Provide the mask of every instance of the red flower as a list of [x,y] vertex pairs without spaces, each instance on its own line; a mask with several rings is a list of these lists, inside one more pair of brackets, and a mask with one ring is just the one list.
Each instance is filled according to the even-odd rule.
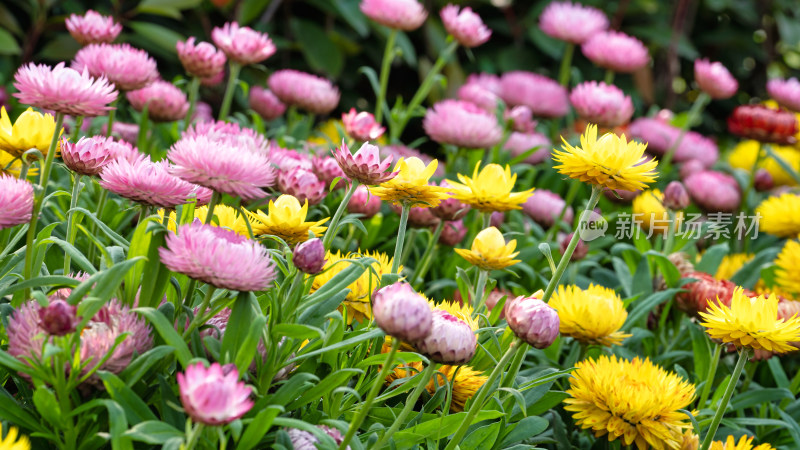
[[795,142],[794,136],[798,131],[797,120],[792,113],[779,109],[774,109],[761,105],[744,105],[736,108],[728,119],[728,127],[730,132],[742,137],[768,143],[790,144]]

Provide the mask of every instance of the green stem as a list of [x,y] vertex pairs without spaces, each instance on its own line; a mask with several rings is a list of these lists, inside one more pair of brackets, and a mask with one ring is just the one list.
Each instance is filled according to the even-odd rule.
[[202,433],[203,427],[203,423],[196,423],[188,439],[185,447],[183,447],[183,450],[193,450],[197,443]]
[[486,270],[478,269],[478,272],[475,291],[473,299],[473,317],[477,317],[477,315],[481,313],[482,308],[483,308],[486,296],[484,292],[488,277],[488,271]]
[[[106,203],[107,203],[108,191],[98,185],[95,185],[100,191],[99,197],[97,202],[97,206],[95,216],[98,220],[102,220],[102,216]],[[95,253],[95,246],[91,245],[89,248],[88,257],[89,261],[93,261]],[[94,236],[96,228],[96,224],[93,220],[89,226],[89,234]]]
[[71,134],[70,138],[70,142],[75,143],[76,143],[80,132],[80,129],[82,126],[84,118],[83,116],[78,116],[75,120],[73,132]]
[[378,92],[375,110],[375,121],[380,124],[383,116],[384,106],[391,65],[395,55],[395,51],[394,49],[397,32],[397,30],[393,29],[389,33],[384,51],[381,68],[380,79],[380,87]]
[[119,95],[110,105],[111,109],[109,110],[108,117],[106,136],[111,138],[112,134],[112,128],[115,118],[116,111],[119,100]]
[[468,413],[453,436],[450,440],[445,450],[454,450],[463,438],[477,413],[482,410],[483,404],[493,385],[497,379],[503,372],[505,367],[516,353],[522,351],[524,346],[519,338],[515,338],[509,347],[495,367],[486,381],[475,396],[470,406]]
[[607,69],[605,73],[605,77],[604,80],[605,84],[610,85],[612,85],[614,81],[615,76],[615,72],[611,69]]
[[214,293],[217,289],[213,286],[208,284],[207,291],[190,324],[185,330],[183,336],[185,340],[188,337],[194,329],[201,325],[202,319],[205,315]]
[[213,215],[215,207],[219,203],[221,196],[217,191],[214,191],[209,201],[207,213],[204,224],[210,224],[213,219]]
[[410,279],[414,283],[418,281],[422,282],[430,266],[434,249],[437,245],[446,221],[440,220],[432,234],[427,247],[422,257],[421,262]]
[[347,190],[343,199],[337,209],[323,238],[323,247],[327,250],[329,250],[333,240],[337,233],[338,224],[344,212],[358,185],[357,180],[351,180],[350,186]]
[[241,65],[235,62],[231,61],[229,63],[229,77],[220,110],[219,117],[219,121],[226,121],[229,113],[233,98],[233,96],[238,79],[239,73],[241,69]]
[[[78,213],[74,211],[77,206],[80,193],[82,186],[80,182],[82,175],[76,173],[73,185],[70,204],[70,208],[67,214],[67,231],[66,235],[68,244],[73,244],[75,239],[77,222],[76,216]],[[67,276],[70,272],[70,268],[71,262],[69,253],[65,252],[64,261],[64,266],[63,275]]]
[[492,212],[482,212],[481,215],[482,222],[482,226],[481,230],[483,230],[490,227],[491,223],[491,220]]
[[573,57],[575,45],[572,43],[567,43],[562,59],[558,79],[560,84],[568,89],[570,79],[571,63]]
[[392,368],[392,362],[400,344],[400,340],[395,338],[392,342],[391,348],[379,373],[368,393],[367,397],[351,422],[347,432],[342,442],[337,449],[341,450],[348,449],[348,445],[363,422],[388,374]]
[[717,429],[735,389],[743,369],[749,357],[750,349],[742,348],[739,354],[739,358],[730,379],[728,384],[701,446],[701,450],[708,450],[714,438]]
[[433,374],[437,365],[431,362],[420,375],[420,382],[406,399],[404,407],[400,414],[394,420],[392,425],[371,448],[376,449],[381,449],[385,447],[389,439],[405,422],[407,416],[412,411],[415,404],[421,393],[426,387]]
[[410,206],[405,203],[402,208],[397,239],[394,253],[391,274],[397,274],[401,262],[404,242],[406,231]]
[[706,105],[711,99],[709,95],[704,92],[701,92],[692,104],[686,121],[681,128],[681,130],[676,140],[670,148],[668,149],[659,165],[664,173],[668,172],[671,167],[671,162],[676,152],[689,129],[697,120]]
[[524,360],[526,355],[527,351],[520,351],[515,353],[514,359],[512,361],[510,369],[503,377],[501,381],[500,387],[510,388],[513,387],[514,382]]
[[184,129],[188,129],[191,125],[192,121],[192,117],[195,111],[196,104],[199,90],[200,83],[200,79],[195,76],[192,80],[189,86],[189,107],[186,114],[184,121]]

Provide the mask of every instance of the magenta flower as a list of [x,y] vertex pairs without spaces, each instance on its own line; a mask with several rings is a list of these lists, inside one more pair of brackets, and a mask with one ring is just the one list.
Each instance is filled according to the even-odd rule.
[[258,86],[254,86],[250,88],[249,99],[250,107],[264,119],[270,121],[282,116],[286,110],[286,106],[269,90]]
[[459,88],[457,93],[458,99],[464,101],[472,103],[481,108],[487,111],[492,112],[497,109],[499,98],[496,94],[478,83],[466,83]]
[[375,116],[368,112],[356,112],[356,108],[351,108],[350,112],[342,114],[342,121],[346,134],[355,140],[362,141],[376,140],[385,133],[385,128],[375,121]]
[[693,131],[688,131],[684,137],[675,152],[673,160],[679,163],[695,160],[700,161],[705,168],[710,168],[717,162],[719,155],[719,150],[715,141],[698,133]]
[[576,44],[581,44],[594,35],[606,30],[609,26],[609,22],[606,16],[601,10],[578,3],[573,3],[569,1],[563,2],[551,2],[544,10],[539,19],[539,25],[542,31],[550,37]]
[[471,103],[457,100],[444,100],[435,104],[427,112],[423,120],[423,127],[428,135],[435,141],[441,144],[448,144],[468,148],[490,148],[500,142],[503,132],[494,115]]
[[379,197],[370,194],[366,186],[360,185],[356,189],[347,206],[348,212],[352,214],[362,214],[362,219],[366,220],[371,218],[380,212],[382,202]]
[[365,185],[378,185],[394,178],[398,172],[386,171],[390,169],[393,157],[389,156],[381,161],[378,147],[365,142],[355,154],[351,154],[349,148],[343,140],[341,146],[332,152],[340,168],[349,179],[357,181]]
[[284,103],[288,105],[294,105],[315,114],[327,114],[337,107],[340,99],[340,92],[331,82],[323,78],[310,74],[290,69],[277,70],[269,77],[268,86],[277,97]]
[[685,180],[689,176],[694,173],[706,170],[706,168],[699,160],[693,159],[684,163],[680,165],[679,175],[682,180]]
[[454,247],[462,242],[466,235],[467,230],[463,223],[463,219],[455,221],[445,222],[443,226],[441,236],[440,234],[439,242],[444,245]]
[[299,244],[295,248],[293,252],[292,259],[293,264],[301,271],[306,274],[315,275],[321,272],[326,262],[325,257],[326,252],[321,239],[317,238],[313,238]]
[[212,30],[212,39],[217,46],[226,54],[229,59],[243,65],[255,64],[265,60],[271,56],[276,52],[276,48],[267,34],[256,31],[248,27],[240,27],[238,23],[234,22],[230,22],[225,24],[222,28],[216,27]]
[[416,0],[362,0],[360,4],[361,11],[368,17],[374,21],[390,28],[407,31],[411,31],[415,30],[421,26],[427,17],[427,12],[421,4]]
[[226,143],[250,150],[257,153],[268,154],[269,144],[263,135],[250,128],[242,128],[236,122],[212,121],[197,123],[185,130],[181,138],[204,136],[218,143]]
[[20,92],[13,94],[21,103],[74,116],[96,116],[105,114],[108,110],[112,109],[108,104],[116,100],[118,93],[103,75],[96,75],[97,79],[91,77],[85,69],[81,72],[65,67],[63,62],[52,68],[46,65],[37,65],[30,63],[19,68],[14,77],[14,86]]
[[443,364],[459,365],[468,363],[472,358],[476,350],[477,340],[470,325],[458,318],[435,307],[432,312],[432,326],[429,334],[420,339],[414,340],[412,344],[419,352],[424,354],[434,361]]
[[207,203],[210,196],[209,190],[187,182],[171,174],[169,165],[166,161],[152,162],[148,155],[142,155],[132,160],[120,158],[106,164],[100,174],[101,181],[99,183],[102,187],[122,197],[147,205],[170,209],[185,203],[193,197],[197,197],[199,203]]
[[105,165],[117,156],[109,150],[112,145],[115,151],[119,151],[116,147],[125,147],[120,144],[115,143],[113,139],[99,136],[92,137],[83,137],[76,143],[70,143],[67,139],[63,139],[61,143],[61,156],[66,166],[71,170],[82,175],[93,176],[99,174]]
[[191,418],[195,422],[213,426],[226,424],[240,418],[250,410],[254,404],[250,397],[252,389],[243,382],[238,381],[239,373],[234,365],[221,366],[217,363],[211,364],[207,369],[201,361],[186,367],[185,373],[177,373],[177,380],[180,392],[181,402],[186,412]]
[[686,189],[693,200],[700,208],[707,212],[718,212],[731,213],[736,211],[741,201],[741,193],[740,188],[735,178],[730,175],[714,171],[707,170],[694,173],[688,176],[684,181]]
[[82,45],[102,43],[110,43],[115,40],[122,30],[122,25],[114,22],[113,18],[109,16],[104,16],[92,10],[88,10],[83,16],[72,14],[65,20],[66,27],[71,36]]
[[161,260],[170,270],[207,283],[219,288],[240,291],[261,291],[267,289],[276,276],[273,262],[266,249],[259,243],[227,229],[196,222],[178,227],[177,234],[171,233],[166,237],[166,248],[158,249]]
[[474,13],[470,7],[466,7],[462,9],[455,5],[449,4],[440,11],[440,16],[447,32],[451,35],[463,46],[469,48],[478,46],[488,41],[491,36],[491,31],[487,28],[478,14]]
[[517,336],[535,348],[542,349],[550,346],[559,335],[560,320],[557,312],[535,295],[528,297],[521,296],[507,301],[505,308],[505,314],[508,325]]
[[[552,227],[556,222],[559,216],[566,205],[565,200],[555,193],[545,189],[536,189],[522,206],[522,211],[542,227],[546,229]],[[564,222],[571,224],[573,220],[573,209],[569,205],[563,217]]]
[[156,63],[144,50],[134,48],[127,44],[91,44],[78,51],[73,60],[72,67],[78,71],[86,70],[94,77],[104,76],[120,90],[125,91],[139,89],[146,86],[159,78]]
[[524,105],[530,108],[534,115],[547,118],[561,117],[567,114],[569,105],[567,90],[556,81],[544,76],[529,72],[521,71],[512,71],[504,74],[501,78],[501,98],[510,106]]
[[319,204],[325,198],[327,191],[327,186],[324,181],[320,181],[312,171],[300,167],[296,167],[288,171],[280,171],[277,178],[278,182],[278,189],[281,193],[294,196],[301,203],[307,202],[311,205]]
[[152,347],[153,343],[150,328],[146,321],[116,299],[112,299],[109,303],[102,307],[81,332],[81,361],[88,364],[84,371],[85,372],[97,366],[103,358],[107,356],[109,350],[121,336],[127,335],[108,360],[100,366],[99,370],[105,370],[116,374],[121,372],[129,366],[135,354],[141,355]]
[[268,159],[263,153],[253,151],[230,140],[215,139],[212,135],[184,136],[170,148],[166,156],[175,164],[170,170],[172,174],[188,182],[200,185],[219,192],[249,200],[266,196],[262,188],[272,186],[275,181],[275,171]]
[[502,91],[501,78],[496,75],[488,73],[472,73],[467,78],[465,84],[475,84],[499,96]]
[[571,103],[580,117],[588,122],[604,127],[611,128],[622,125],[628,122],[632,116],[634,111],[631,98],[614,85],[609,85],[603,82],[589,81],[577,85],[572,91],[569,98]]
[[176,45],[178,56],[186,72],[194,77],[205,78],[209,78],[214,77],[224,71],[224,66],[226,62],[226,58],[223,52],[218,50],[211,44],[207,42],[202,42],[195,44],[195,37],[190,37],[184,42],[177,42]]
[[[445,221],[455,221],[461,219],[469,212],[470,206],[460,201],[453,197],[449,197],[439,203],[439,205],[433,208],[421,208],[438,218]],[[448,187],[451,185],[444,179],[439,185],[442,187]]]
[[135,90],[129,91],[126,96],[132,107],[137,111],[142,112],[146,105],[148,112],[148,117],[152,120],[158,122],[169,122],[184,119],[188,111],[189,104],[185,93],[170,82],[159,80],[143,88]]
[[311,169],[318,178],[325,183],[326,187],[329,187],[335,178],[340,178],[339,182],[332,188],[335,189],[345,187],[345,175],[335,158],[328,156],[314,156],[312,159],[312,169]]
[[688,192],[683,184],[678,181],[671,181],[664,190],[662,203],[665,207],[674,211],[679,211],[684,209],[689,206],[690,200]]
[[378,326],[387,334],[395,338],[408,342],[427,337],[432,330],[432,315],[430,307],[426,298],[418,293],[407,282],[396,282],[376,291],[372,297],[372,312]]
[[782,106],[794,112],[800,112],[800,81],[795,77],[786,80],[780,79],[772,79],[767,82],[766,88],[769,95]]
[[45,307],[40,306],[38,311],[39,319],[39,325],[47,334],[55,336],[62,336],[75,331],[76,327],[79,322],[77,315],[77,307],[68,303],[64,300],[60,299],[51,299],[49,305]]
[[628,129],[631,137],[647,144],[647,148],[648,152],[659,155],[663,155],[668,150],[672,147],[680,134],[680,129],[662,120],[655,118],[642,117],[635,120],[629,124]]
[[631,73],[647,65],[650,59],[648,50],[641,41],[624,33],[615,31],[606,31],[594,35],[582,44],[582,53],[595,64],[603,68],[623,73]]
[[0,209],[0,230],[13,227],[31,221],[34,198],[33,186],[26,180],[21,180],[11,176],[0,174]]
[[538,122],[533,119],[533,112],[528,106],[522,105],[518,105],[506,110],[504,113],[504,120],[511,121],[512,128],[514,131],[524,133],[534,133]]
[[714,99],[727,99],[734,95],[738,89],[738,83],[725,66],[718,62],[711,62],[707,59],[697,59],[694,63],[694,70],[695,80],[701,89]]
[[526,157],[523,162],[534,165],[542,163],[549,158],[552,144],[547,136],[536,132],[528,133],[512,132],[505,143],[504,149],[510,152],[513,157],[517,157],[526,153],[533,149],[538,149]]

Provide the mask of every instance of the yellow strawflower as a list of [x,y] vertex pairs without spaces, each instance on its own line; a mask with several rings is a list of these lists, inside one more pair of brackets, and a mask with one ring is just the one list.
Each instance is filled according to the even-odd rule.
[[281,195],[275,201],[270,200],[267,215],[263,211],[247,212],[249,216],[255,235],[271,235],[279,237],[291,246],[309,239],[309,230],[317,237],[321,236],[327,227],[321,225],[328,221],[328,217],[320,221],[306,221],[308,210],[308,200],[301,206],[296,197],[289,195]]
[[769,197],[763,201],[756,209],[756,214],[760,215],[759,228],[763,232],[781,237],[793,237],[800,234],[800,195],[789,193],[785,193],[777,197]]
[[683,442],[681,443],[680,450],[698,450],[700,442],[699,441],[699,436],[692,431],[694,430],[687,430],[683,436]]
[[566,410],[572,412],[575,423],[585,429],[591,429],[596,437],[607,436],[610,442],[620,438],[624,445],[635,446],[640,450],[652,448],[660,450],[680,448],[684,438],[683,431],[691,428],[688,417],[680,411],[690,405],[694,399],[695,387],[676,374],[664,370],[646,359],[635,358],[631,361],[603,355],[596,360],[585,360],[577,363],[570,379],[570,389],[566,391],[571,397],[564,400]]
[[393,171],[399,172],[397,176],[392,179],[377,186],[369,187],[369,191],[386,202],[426,208],[438,206],[441,201],[450,197],[450,188],[437,186],[428,184],[430,178],[435,172],[439,162],[435,159],[426,166],[423,161],[415,157],[399,159]]
[[619,331],[625,322],[628,314],[621,299],[613,290],[597,285],[590,285],[588,289],[583,290],[576,286],[560,286],[551,299],[548,304],[557,311],[560,321],[560,333],[587,344],[608,346],[620,345],[623,340],[632,335]]
[[473,312],[473,307],[468,302],[444,301],[437,303],[432,300],[427,299],[432,311],[435,307],[444,311],[468,324],[475,333],[479,328],[478,320],[472,318]]
[[[754,140],[747,140],[739,143],[733,150],[728,157],[728,161],[732,167],[748,171],[752,170],[754,164],[760,148],[760,143]],[[759,163],[758,167],[764,169],[771,175],[776,186],[794,186],[798,184],[791,175],[785,171],[777,161],[763,152],[761,161]],[[800,172],[800,151],[792,147],[775,145],[773,144],[771,148],[773,152],[797,172]]]
[[55,129],[56,124],[53,116],[49,114],[43,114],[30,108],[23,112],[12,125],[9,117],[4,107],[0,107],[0,149],[16,157],[33,148],[38,149],[43,155],[47,154]]
[[635,141],[627,141],[624,135],[618,136],[613,133],[607,133],[597,139],[597,126],[590,124],[581,138],[581,147],[574,147],[570,145],[562,138],[564,143],[562,151],[556,150],[552,159],[562,164],[555,167],[560,173],[587,183],[611,189],[620,189],[633,191],[643,189],[657,178],[656,167],[658,163],[654,160],[649,160],[643,155],[646,145]]
[[794,317],[785,321],[778,318],[778,298],[774,294],[767,297],[762,295],[751,298],[745,295],[741,287],[737,287],[733,294],[730,308],[721,302],[710,301],[706,312],[699,312],[700,317],[706,322],[701,322],[707,333],[712,339],[719,339],[726,343],[732,343],[738,347],[745,347],[757,350],[762,349],[775,353],[783,353],[798,350],[789,343],[800,341],[800,318]]
[[463,249],[455,249],[456,253],[473,265],[485,270],[496,270],[503,269],[521,261],[512,259],[520,253],[515,251],[516,245],[516,240],[511,240],[507,244],[502,234],[496,227],[490,227],[481,231],[475,238],[472,244],[471,250]]
[[[0,439],[0,450],[30,450],[31,446],[28,437],[24,436],[18,436],[18,429],[15,427],[9,427],[5,438]],[[0,425],[0,436],[2,436],[2,425]]]
[[742,267],[753,259],[755,255],[748,253],[736,253],[724,256],[714,276],[717,280],[728,280],[736,274]]
[[456,174],[460,182],[448,180],[453,197],[475,209],[485,212],[502,212],[517,209],[521,209],[521,205],[532,195],[533,188],[520,192],[512,192],[517,178],[516,174],[511,174],[510,166],[506,165],[505,168],[497,164],[489,164],[479,171],[481,163],[480,160],[475,167],[472,178],[461,174]]
[[[209,224],[213,226],[217,226],[229,229],[245,237],[249,237],[247,226],[245,220],[236,209],[224,204],[219,204],[215,206],[214,213],[215,218]],[[194,218],[204,223],[207,217],[208,207],[205,205],[194,208]],[[178,219],[175,210],[171,210],[169,214],[169,219],[167,228],[171,231],[175,232]],[[164,216],[164,209],[158,209],[157,214],[163,222]]]
[[763,444],[753,447],[752,442],[754,438],[746,435],[742,436],[738,442],[736,442],[734,436],[729,435],[725,441],[713,441],[708,450],[774,450],[774,448],[768,443]]
[[800,243],[796,240],[788,240],[778,255],[775,262],[777,269],[775,272],[775,281],[780,288],[793,294],[800,294]]
[[[637,223],[646,231],[653,231],[654,234],[666,234],[670,225],[669,213],[663,204],[663,193],[657,189],[651,189],[644,191],[633,199],[632,205],[633,219]],[[683,218],[683,212],[678,212],[675,216],[675,220],[674,227],[679,227]]]
[[[13,156],[9,153],[0,150],[0,174],[10,175],[17,178],[19,177],[22,167],[22,163],[20,159]],[[38,169],[34,167],[30,167],[27,174],[30,177],[38,174]]]
[[[447,382],[452,384],[452,397],[450,407],[451,412],[459,412],[463,411],[467,401],[474,396],[487,380],[489,377],[469,366],[461,366],[444,365],[438,368],[440,374],[436,373],[429,382],[426,388],[432,396],[440,386],[445,386]],[[444,376],[448,380],[443,380]]]

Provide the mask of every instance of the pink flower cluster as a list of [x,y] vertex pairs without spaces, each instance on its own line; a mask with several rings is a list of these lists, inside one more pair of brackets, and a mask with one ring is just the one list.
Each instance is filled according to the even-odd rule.
[[73,60],[72,67],[80,71],[86,70],[94,77],[104,76],[120,90],[125,91],[139,89],[146,86],[159,78],[156,63],[145,51],[134,48],[127,44],[91,44],[78,51]]
[[290,69],[275,71],[270,77],[268,81],[269,88],[284,104],[296,106],[315,114],[327,114],[338,106],[340,95],[339,90],[329,80],[310,74]]
[[456,100],[442,100],[427,111],[423,121],[423,126],[426,132],[433,140],[442,144],[448,144],[466,148],[490,148],[499,143],[502,138],[502,129],[499,125],[495,116],[472,103]]
[[539,19],[539,26],[544,33],[551,37],[575,44],[582,44],[592,36],[607,29],[610,24],[604,12],[592,7],[584,6],[579,3],[573,3],[569,1],[564,2],[551,2],[543,11]]
[[271,40],[266,33],[260,33],[248,27],[241,27],[237,22],[230,22],[221,27],[217,27],[212,30],[212,39],[217,46],[225,53],[230,60],[243,65],[255,64],[265,60],[271,56],[276,52],[276,48]]
[[188,112],[189,104],[185,93],[170,82],[159,80],[143,88],[130,91],[126,94],[126,97],[134,109],[141,112],[147,107],[148,117],[152,120],[158,122],[169,122],[183,119]]
[[65,21],[66,27],[71,36],[82,45],[113,42],[122,31],[122,25],[114,22],[113,17],[104,16],[93,10],[89,10],[82,16],[71,14]]

